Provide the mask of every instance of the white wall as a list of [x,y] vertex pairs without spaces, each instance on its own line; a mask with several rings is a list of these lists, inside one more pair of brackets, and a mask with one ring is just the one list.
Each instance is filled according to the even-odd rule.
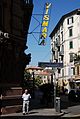
[[[64,60],[63,61],[64,65],[64,69],[63,67],[64,71],[64,77],[62,77],[62,71],[61,69],[61,74],[57,75],[59,74],[56,73],[57,78],[56,76],[57,79],[59,75],[60,77],[61,79],[61,77],[65,79],[69,79],[73,74],[73,71],[71,67],[75,66],[74,65],[74,62],[71,62],[70,64],[70,53],[77,53],[79,51],[80,47],[80,15],[75,15],[77,14],[73,15],[74,21],[75,22],[69,25],[67,23],[67,18],[65,18],[65,20],[63,22],[63,38],[64,44],[63,42],[64,48]],[[73,29],[73,36],[69,37],[69,27],[72,27]],[[73,42],[73,49],[70,49],[69,46],[69,41],[72,40]],[[52,60],[54,63],[55,59],[54,61],[54,57],[52,54]],[[61,38],[61,31],[60,33],[60,38]],[[61,39],[60,39],[61,43],[62,43]],[[54,38],[53,39],[54,41]]]

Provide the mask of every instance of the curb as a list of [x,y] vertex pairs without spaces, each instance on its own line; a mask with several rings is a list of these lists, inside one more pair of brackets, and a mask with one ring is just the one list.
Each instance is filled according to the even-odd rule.
[[78,115],[68,115],[64,116],[66,115],[62,116],[60,117],[62,118],[72,118],[70,119],[75,118],[79,118],[80,119],[80,114]]
[[78,118],[79,119],[80,118],[80,114],[73,115],[71,114],[67,114],[70,112],[66,112],[62,111],[64,113],[61,117],[62,119],[65,118],[72,118],[70,119],[74,118]]
[[[39,117],[39,116],[42,117],[40,116],[44,117],[46,116],[47,117],[60,117],[64,115],[64,113],[60,112],[62,113],[55,113],[51,114],[47,113],[40,113],[38,114],[34,112],[36,111],[31,112],[29,115],[23,115],[22,112],[20,113],[7,114],[1,115],[0,117],[14,117],[12,116],[17,117],[24,117],[22,116],[31,117],[36,117],[34,116]],[[32,113],[33,113],[33,114],[32,115]],[[34,113],[35,113],[35,114],[34,115]]]

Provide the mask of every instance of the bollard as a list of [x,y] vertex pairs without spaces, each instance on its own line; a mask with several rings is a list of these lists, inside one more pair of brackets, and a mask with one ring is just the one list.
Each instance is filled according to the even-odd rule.
[[56,97],[56,112],[59,112],[60,114],[60,97]]

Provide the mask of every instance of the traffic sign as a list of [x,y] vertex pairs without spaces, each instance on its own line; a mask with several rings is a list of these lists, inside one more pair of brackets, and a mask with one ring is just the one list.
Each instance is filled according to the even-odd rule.
[[63,63],[58,63],[46,62],[39,62],[38,65],[40,67],[51,67],[58,68],[62,68],[63,67]]

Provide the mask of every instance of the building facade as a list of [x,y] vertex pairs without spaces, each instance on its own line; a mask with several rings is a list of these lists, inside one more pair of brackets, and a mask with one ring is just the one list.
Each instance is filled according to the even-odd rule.
[[63,86],[64,83],[64,88],[68,90],[69,93],[70,89],[69,81],[71,81],[75,79],[74,57],[78,52],[79,50],[80,52],[80,9],[77,9],[73,11],[69,13],[68,13],[61,17],[61,18],[55,27],[50,35],[51,39],[51,61],[54,62],[63,62],[63,66],[64,65],[62,69],[60,69],[56,70],[56,79],[58,79],[59,85]]
[[[34,75],[35,79],[38,77],[39,77],[41,81],[41,86],[42,84],[51,83],[51,73],[44,69],[40,67],[27,67],[26,66],[25,71],[28,71],[32,76],[34,71]],[[32,79],[33,81],[33,78]]]
[[20,98],[22,94],[22,84],[24,77],[24,70],[26,65],[29,64],[30,58],[30,54],[27,54],[27,56],[24,52],[28,47],[26,46],[27,42],[27,38],[28,32],[29,27],[32,14],[33,6],[33,1],[31,0],[0,0],[0,104],[1,102],[0,108],[0,112],[3,114],[8,113],[17,112],[21,105],[21,98]]

